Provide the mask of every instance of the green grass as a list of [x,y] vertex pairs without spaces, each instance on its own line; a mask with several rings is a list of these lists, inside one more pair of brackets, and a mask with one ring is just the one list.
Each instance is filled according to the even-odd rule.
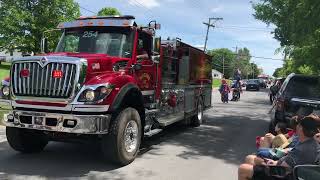
[[1,62],[0,67],[0,81],[1,81],[5,78],[9,76],[10,68],[10,66],[11,64],[7,62]]
[[216,88],[220,86],[221,84],[221,79],[213,79],[212,85],[214,89],[215,88]]
[[[221,79],[213,79],[212,84],[213,88],[217,88],[220,87],[221,83]],[[231,81],[232,80],[227,80],[229,79],[226,80],[229,85],[230,85]]]
[[[0,82],[5,78],[9,76],[10,68],[10,63],[5,62],[1,62],[0,67]],[[9,111],[10,109],[9,107],[1,106],[0,107],[0,124],[2,124],[3,115]]]

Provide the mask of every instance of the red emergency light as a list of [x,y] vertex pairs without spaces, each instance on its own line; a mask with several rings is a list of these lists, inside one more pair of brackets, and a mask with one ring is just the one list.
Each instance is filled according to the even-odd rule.
[[63,76],[63,72],[60,70],[53,70],[52,75],[53,78],[62,78]]
[[20,72],[20,76],[24,78],[29,77],[30,73],[31,72],[27,69],[22,69]]

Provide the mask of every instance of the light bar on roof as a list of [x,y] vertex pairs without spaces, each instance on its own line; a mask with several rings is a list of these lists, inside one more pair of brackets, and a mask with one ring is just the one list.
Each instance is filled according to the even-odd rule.
[[104,27],[124,27],[131,26],[135,25],[134,20],[122,19],[82,19],[84,20],[79,19],[71,22],[64,22],[59,24],[57,28],[63,29],[66,28],[85,27],[97,26]]

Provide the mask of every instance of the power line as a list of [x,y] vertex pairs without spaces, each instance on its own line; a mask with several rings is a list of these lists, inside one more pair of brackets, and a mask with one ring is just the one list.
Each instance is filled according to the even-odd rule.
[[153,17],[154,16],[150,8],[147,7],[141,3],[136,0],[132,0],[130,1],[128,0],[129,5],[133,5],[139,8],[143,8],[145,11],[146,12],[151,16],[149,17]]
[[263,29],[256,29],[252,28],[254,29],[248,28],[244,28],[230,27],[220,26],[215,28],[226,29],[238,30],[253,31],[268,32],[272,33],[274,31]]
[[274,28],[270,28],[266,27],[265,28],[259,27],[255,27],[245,26],[241,26],[229,25],[226,25],[222,26],[218,26],[216,27],[220,27],[224,28],[222,27],[229,28],[234,28],[249,29],[264,30],[274,30]]
[[98,13],[83,7],[79,5],[80,8],[86,11],[94,14],[98,14]]

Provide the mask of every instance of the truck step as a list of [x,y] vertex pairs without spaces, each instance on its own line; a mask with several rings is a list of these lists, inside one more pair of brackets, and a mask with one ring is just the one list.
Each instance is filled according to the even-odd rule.
[[159,112],[159,110],[157,109],[152,109],[150,110],[145,110],[145,114],[153,114]]
[[150,137],[161,132],[163,130],[161,129],[154,129],[146,133],[143,134],[147,137]]
[[179,121],[184,119],[184,113],[182,112],[175,114],[159,118],[158,121],[160,126],[163,127],[167,126]]

